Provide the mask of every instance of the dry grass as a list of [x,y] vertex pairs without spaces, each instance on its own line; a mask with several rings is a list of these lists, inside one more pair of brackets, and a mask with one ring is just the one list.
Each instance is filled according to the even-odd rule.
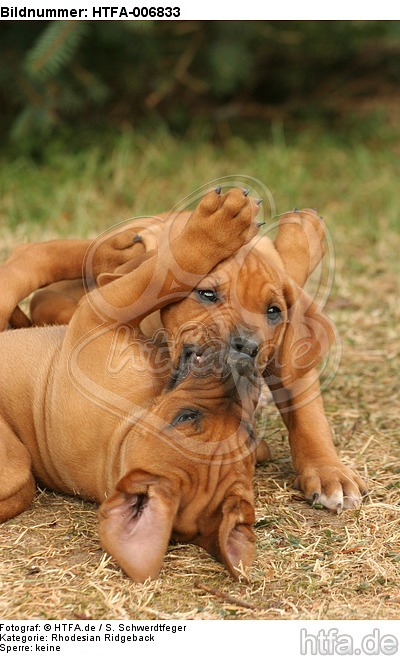
[[47,492],[39,492],[31,509],[1,527],[0,616],[6,619],[50,618],[169,619],[398,619],[400,615],[400,517],[399,358],[400,354],[398,276],[399,235],[387,235],[372,248],[362,241],[350,243],[345,229],[337,226],[335,236],[337,251],[336,283],[329,305],[329,313],[338,325],[343,341],[343,352],[340,370],[325,393],[326,410],[334,432],[337,447],[344,461],[366,476],[371,495],[358,511],[346,511],[339,516],[309,507],[291,487],[293,475],[285,432],[274,408],[268,405],[260,417],[260,431],[266,436],[273,452],[273,461],[257,469],[255,478],[258,550],[250,582],[233,582],[218,563],[195,546],[177,545],[170,547],[159,580],[141,585],[132,583],[100,549],[96,531],[96,509],[92,504]]

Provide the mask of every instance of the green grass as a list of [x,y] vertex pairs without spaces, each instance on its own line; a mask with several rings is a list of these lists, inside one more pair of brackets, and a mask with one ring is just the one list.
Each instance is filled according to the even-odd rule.
[[204,142],[198,137],[177,139],[161,129],[151,134],[135,134],[131,132],[87,138],[81,149],[69,147],[64,143],[56,142],[42,153],[39,163],[25,155],[0,159],[0,227],[14,229],[22,226],[27,235],[40,236],[42,229],[54,230],[63,235],[83,235],[98,231],[130,217],[167,210],[200,187],[218,178],[239,174],[254,178],[268,188],[274,200],[273,215],[295,207],[317,207],[331,228],[337,224],[361,231],[368,241],[378,241],[386,231],[400,231],[400,202],[399,187],[400,173],[399,142],[397,136],[384,131],[380,140],[376,135],[368,141],[359,135],[344,142],[343,136],[327,135],[318,132],[286,137],[282,131],[272,130],[270,138],[252,142],[233,136],[222,145]]

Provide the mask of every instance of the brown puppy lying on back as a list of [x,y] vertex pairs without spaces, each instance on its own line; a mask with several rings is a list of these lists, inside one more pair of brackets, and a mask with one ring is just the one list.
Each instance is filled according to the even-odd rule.
[[[192,359],[193,370],[172,390],[164,392],[157,403],[131,427],[121,446],[114,433],[107,446],[108,459],[113,452],[124,453],[112,496],[101,504],[99,512],[99,534],[102,545],[135,581],[157,576],[170,538],[179,542],[190,542],[202,547],[221,562],[235,579],[252,565],[255,553],[253,484],[256,444],[252,428],[254,411],[257,404],[259,386],[253,370],[251,381],[241,377],[226,354],[228,362],[220,369],[221,353],[216,352],[215,357]],[[241,355],[242,362],[248,358]],[[244,365],[251,368],[251,362]]]
[[[180,303],[170,303],[159,313],[146,317],[140,326],[149,339],[163,327],[166,338],[162,353],[169,353],[170,367],[177,368],[194,352],[200,355],[209,343],[222,340],[238,352],[250,355],[272,391],[276,404],[288,429],[293,461],[297,475],[296,484],[311,502],[319,502],[336,511],[357,506],[366,490],[363,480],[341,463],[336,453],[322,404],[316,367],[334,338],[334,331],[331,325],[300,287],[321,258],[323,250],[323,225],[315,211],[306,210],[287,214],[282,218],[275,244],[265,237],[256,238],[236,255],[222,262]],[[138,220],[115,230],[112,236],[103,237],[89,249],[86,260],[89,277],[96,279],[101,270],[116,271],[115,277],[136,266],[147,253],[155,252],[178,231],[188,215],[183,213],[164,219]],[[76,308],[76,299],[82,295],[82,286],[79,281],[76,297],[65,284],[64,290],[48,288],[34,298],[32,312],[34,320],[69,320]],[[36,246],[44,255],[40,260],[42,285],[60,278],[74,278],[84,259],[85,242],[69,242],[65,247],[69,250],[60,267],[57,262],[61,255],[51,257],[50,244]],[[20,289],[9,285],[8,311],[12,310],[16,303],[35,287],[28,288],[23,272],[29,254],[35,252],[34,247],[27,251],[17,252],[7,265],[19,270]],[[152,365],[131,377],[131,385],[136,387],[143,403],[148,405],[156,386],[159,391],[162,377],[155,376]],[[62,248],[62,242],[53,242],[55,252]],[[138,260],[133,256],[142,253]],[[120,268],[115,265],[125,261]]]

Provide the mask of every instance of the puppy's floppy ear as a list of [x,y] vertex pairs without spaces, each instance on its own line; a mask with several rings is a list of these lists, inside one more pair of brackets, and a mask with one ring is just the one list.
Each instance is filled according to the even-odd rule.
[[292,281],[288,281],[284,288],[284,292],[288,308],[288,322],[284,327],[284,333],[280,343],[267,366],[264,376],[268,385],[282,385],[287,388],[296,380],[318,365],[322,359],[328,352],[336,337],[336,330],[334,325],[305,292]]
[[243,567],[248,568],[252,565],[255,555],[255,537],[252,527],[255,518],[253,506],[246,500],[235,495],[227,497],[223,503],[219,527],[211,533],[204,535],[194,540],[195,544],[199,545],[224,565],[234,579],[238,579]]
[[298,211],[287,212],[280,218],[277,236],[274,241],[274,245],[283,262],[285,269],[300,287],[303,287],[308,278],[320,262],[325,254],[325,227],[324,223],[315,210],[306,209]]
[[102,286],[131,272],[138,268],[141,264],[152,257],[157,252],[154,250],[152,250],[141,254],[133,258],[127,262],[119,266],[114,272],[110,272],[100,273],[97,278],[96,281],[99,286]]
[[170,538],[173,524],[179,503],[179,495],[167,479],[155,476],[141,470],[135,470],[130,472],[119,481],[115,493],[101,504],[98,512],[100,541],[104,549],[115,558],[124,571],[136,582],[142,582],[149,578],[156,578],[161,568]]

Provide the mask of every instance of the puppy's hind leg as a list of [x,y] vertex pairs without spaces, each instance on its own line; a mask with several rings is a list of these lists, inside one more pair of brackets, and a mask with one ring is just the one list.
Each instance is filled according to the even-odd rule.
[[31,459],[28,450],[13,432],[4,420],[0,416],[0,523],[16,516],[24,511],[30,506],[36,491],[36,486],[31,469]]

